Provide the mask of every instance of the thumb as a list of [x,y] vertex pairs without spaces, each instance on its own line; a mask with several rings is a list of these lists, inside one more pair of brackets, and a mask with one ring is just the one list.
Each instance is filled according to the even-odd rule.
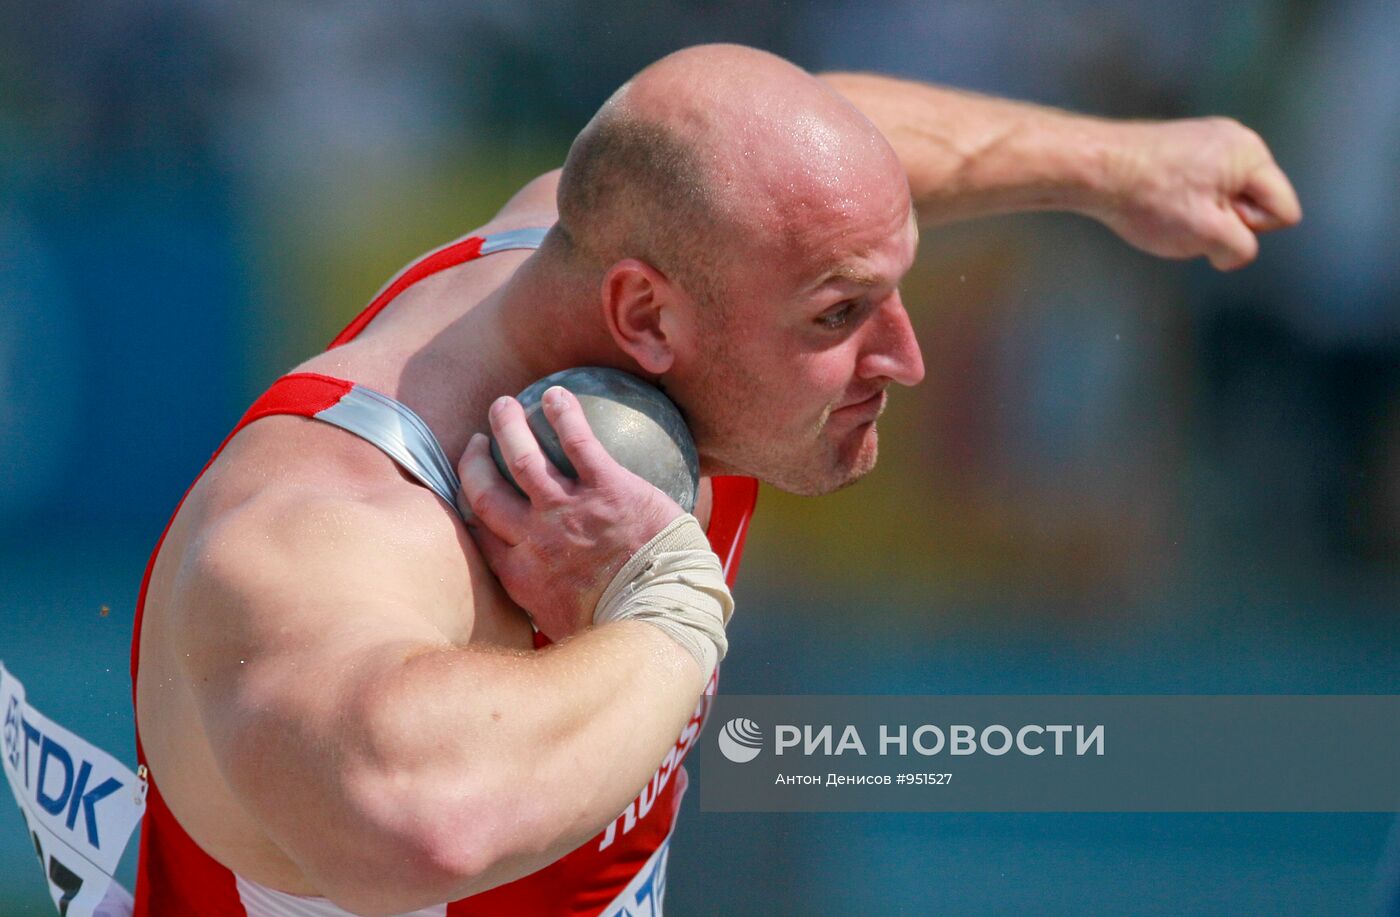
[[1269,162],[1252,173],[1243,189],[1231,199],[1235,209],[1247,226],[1255,232],[1268,232],[1295,225],[1303,218],[1297,195],[1287,177],[1276,164]]
[[1247,196],[1242,195],[1232,201],[1232,206],[1235,213],[1250,230],[1257,233],[1265,232],[1282,227],[1282,221],[1266,211],[1262,207]]

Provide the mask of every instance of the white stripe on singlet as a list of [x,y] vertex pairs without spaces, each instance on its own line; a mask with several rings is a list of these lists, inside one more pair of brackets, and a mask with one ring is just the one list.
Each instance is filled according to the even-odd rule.
[[[355,917],[350,913],[340,908],[326,898],[293,895],[268,888],[241,876],[235,876],[238,894],[248,917]],[[396,916],[401,917],[445,917],[447,904],[440,904]]]
[[[669,833],[660,846],[637,871],[630,882],[600,913],[600,917],[662,917],[670,837]],[[235,876],[238,895],[248,917],[355,917],[324,898],[300,896],[274,890],[240,876]],[[446,917],[448,905],[444,903],[401,914],[395,917]]]
[[[662,917],[670,834],[637,871],[627,886],[599,913],[601,917]],[[324,898],[294,895],[274,890],[240,876],[235,876],[238,895],[248,917],[355,917]],[[446,917],[448,905],[444,903],[401,914],[395,917]]]

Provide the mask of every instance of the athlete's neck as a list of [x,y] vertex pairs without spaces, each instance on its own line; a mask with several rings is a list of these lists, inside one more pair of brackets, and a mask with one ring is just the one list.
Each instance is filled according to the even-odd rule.
[[541,252],[528,259],[505,283],[447,325],[405,362],[397,396],[421,415],[438,436],[447,455],[455,462],[474,432],[488,432],[487,415],[490,403],[502,395],[515,393],[542,376],[578,365],[610,365],[628,369],[625,356],[616,348],[603,323],[601,308],[592,301],[598,293],[591,285],[561,269]]

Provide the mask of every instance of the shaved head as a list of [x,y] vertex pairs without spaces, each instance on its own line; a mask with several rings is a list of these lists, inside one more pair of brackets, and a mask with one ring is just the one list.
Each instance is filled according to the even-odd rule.
[[644,260],[685,287],[694,296],[709,301],[713,295],[713,265],[707,256],[708,244],[723,233],[726,222],[725,206],[703,153],[662,120],[640,114],[623,102],[623,89],[594,118],[573,144],[562,172],[558,195],[559,227],[573,251],[602,266],[630,257]]
[[815,209],[852,207],[853,176],[875,163],[883,172],[904,176],[888,144],[868,120],[826,84],[778,56],[742,46],[708,45],[678,51],[645,68],[611,97],[575,140],[564,165],[558,193],[559,227],[574,249],[605,265],[628,256],[645,260],[706,303],[723,300],[725,264],[760,241],[799,244],[803,224]]
[[680,406],[695,437],[704,474],[749,474],[796,493],[822,493],[851,482],[875,465],[875,420],[890,382],[910,384],[923,375],[921,360],[899,296],[897,283],[912,262],[917,237],[905,172],[886,140],[866,118],[827,84],[774,55],[740,46],[710,44],[673,53],[643,70],[611,97],[575,140],[560,177],[555,239],[580,287],[600,292],[612,342],[626,355],[619,367],[641,366]]

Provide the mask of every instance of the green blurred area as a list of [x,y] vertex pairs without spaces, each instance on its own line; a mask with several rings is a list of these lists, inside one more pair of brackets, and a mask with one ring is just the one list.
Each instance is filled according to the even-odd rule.
[[251,334],[263,342],[250,362],[248,385],[258,391],[287,368],[320,351],[402,267],[426,252],[468,233],[485,222],[529,180],[561,165],[568,146],[566,141],[434,151],[409,171],[375,171],[337,176],[332,188],[313,191],[282,190],[257,196],[250,215],[258,227],[251,235],[250,248],[273,295],[253,303],[259,326]]

